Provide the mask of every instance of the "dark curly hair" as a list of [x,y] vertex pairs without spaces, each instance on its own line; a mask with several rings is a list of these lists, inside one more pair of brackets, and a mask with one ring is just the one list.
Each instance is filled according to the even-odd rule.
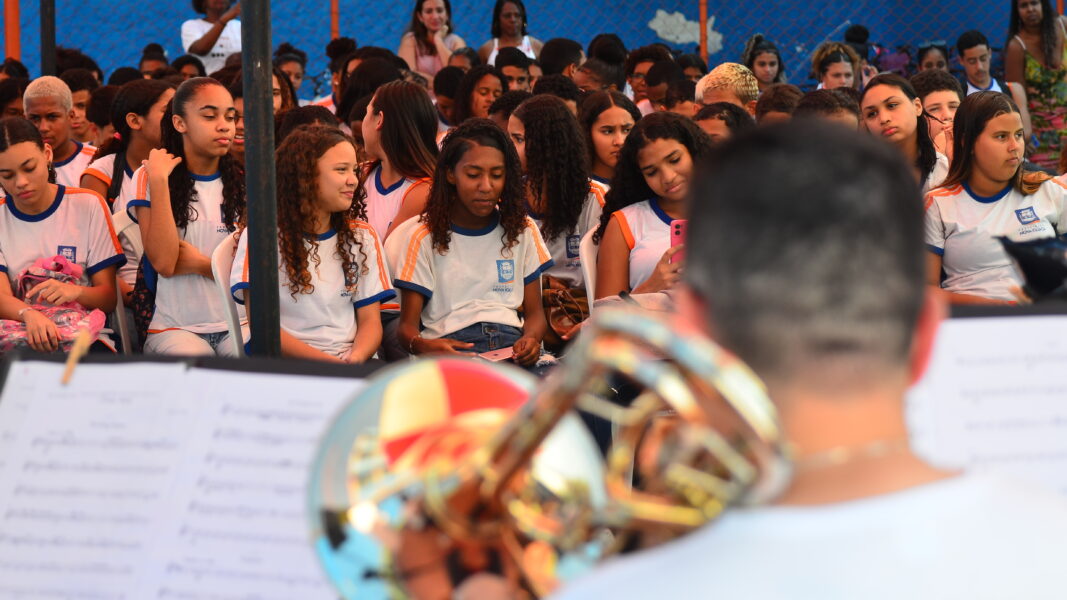
[[[175,129],[172,116],[186,117],[186,107],[201,89],[210,86],[223,87],[217,80],[204,77],[188,79],[178,87],[161,121],[161,141],[164,149],[174,156],[185,158],[184,136]],[[225,225],[232,233],[243,218],[246,203],[244,174],[235,159],[228,153],[219,158],[219,169],[223,185],[222,217]],[[196,193],[193,180],[188,170],[186,159],[176,165],[169,177],[168,183],[172,210],[176,226],[179,230],[184,228],[197,216],[192,204]]]
[[498,206],[500,224],[505,231],[501,237],[503,249],[508,252],[516,244],[526,225],[525,195],[519,158],[506,133],[490,120],[482,118],[473,118],[466,121],[450,132],[446,138],[437,164],[429,197],[420,221],[427,224],[432,238],[434,250],[443,255],[448,251],[451,238],[451,216],[454,203],[458,201],[456,186],[448,181],[448,174],[453,174],[463,156],[475,145],[495,148],[503,153],[505,169],[504,185]]
[[709,136],[690,119],[672,112],[656,112],[642,118],[631,131],[620,151],[617,165],[610,189],[605,198],[605,204],[599,226],[593,238],[597,244],[602,238],[613,213],[627,206],[653,198],[655,194],[648,185],[640,169],[637,156],[640,150],[655,140],[668,139],[677,141],[687,149],[694,164],[699,164],[700,160],[709,154],[713,143]]
[[484,65],[473,67],[464,75],[456,92],[453,123],[459,124],[472,116],[471,98],[478,83],[482,78],[491,75],[497,78],[501,86],[502,93],[508,90],[508,85],[502,73],[492,66]]
[[[276,181],[278,204],[278,244],[291,295],[295,300],[297,294],[309,294],[314,292],[310,271],[311,262],[317,268],[321,263],[318,238],[308,235],[314,223],[313,206],[318,197],[319,159],[328,151],[339,144],[347,143],[355,147],[352,139],[335,127],[319,124],[300,126],[289,134],[276,151]],[[329,223],[338,237],[335,255],[342,263],[347,289],[354,291],[361,276],[368,272],[366,265],[367,255],[351,221],[366,219],[365,203],[358,196],[347,211],[331,213]],[[355,250],[359,251],[360,259],[356,259]]]
[[[205,4],[205,0],[192,0],[191,2],[193,10],[199,14],[206,14]],[[228,4],[226,10],[233,4],[232,0]]]
[[589,193],[588,158],[582,133],[576,119],[561,99],[550,95],[538,95],[524,102],[513,112],[513,116],[522,121],[525,131],[526,176],[531,197],[527,200],[530,206],[537,207],[541,215],[541,231],[545,241],[551,241],[574,230]]

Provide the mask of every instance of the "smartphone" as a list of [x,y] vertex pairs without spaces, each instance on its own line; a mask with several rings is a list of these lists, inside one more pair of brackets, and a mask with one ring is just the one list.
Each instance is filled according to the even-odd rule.
[[496,362],[504,361],[510,359],[514,356],[514,351],[513,347],[509,347],[481,353],[477,356],[489,361]]
[[[680,219],[671,221],[670,230],[670,247],[674,247],[685,243],[687,228],[687,220]],[[681,250],[672,257],[670,261],[672,263],[684,261],[685,250]]]

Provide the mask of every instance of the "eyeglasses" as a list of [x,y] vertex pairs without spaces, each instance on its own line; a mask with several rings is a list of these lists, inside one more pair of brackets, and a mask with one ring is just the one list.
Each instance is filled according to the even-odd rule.
[[918,47],[919,50],[922,51],[933,48],[937,48],[943,50],[947,50],[947,42],[944,40],[935,40],[931,41],[925,41],[921,43]]

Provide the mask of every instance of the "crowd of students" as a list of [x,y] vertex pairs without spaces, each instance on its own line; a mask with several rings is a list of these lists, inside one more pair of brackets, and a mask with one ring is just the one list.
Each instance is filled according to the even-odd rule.
[[[853,27],[846,41],[822,43],[813,54],[809,70],[819,85],[808,93],[788,83],[780,51],[766,35],[753,35],[739,58],[711,69],[696,55],[679,55],[661,43],[629,50],[615,34],[600,34],[585,48],[573,40],[533,38],[522,0],[499,0],[494,8],[492,38],[475,51],[453,30],[449,0],[418,0],[397,52],[341,38],[329,42],[331,94],[305,107],[296,98],[307,68],[307,53],[283,43],[274,64],[282,349],[289,356],[349,362],[423,354],[512,350],[515,362],[532,367],[545,349],[561,351],[597,298],[671,290],[684,267],[684,246],[672,241],[671,224],[688,219],[691,182],[713,147],[748,130],[795,118],[866,132],[900,152],[926,197],[929,282],[962,303],[1026,302],[1020,277],[996,237],[1028,240],[1057,234],[1067,216],[1067,191],[1060,180],[1065,30],[1046,0],[1013,0],[1011,42],[1004,52],[1006,82],[990,75],[992,48],[980,31],[960,34],[954,59],[944,45],[921,48],[916,75],[881,73],[868,60],[867,38]],[[63,49],[60,76],[33,79],[11,58],[0,69],[0,177],[7,209],[0,212],[0,318],[25,321],[30,346],[43,351],[57,348],[57,330],[34,306],[76,301],[88,308],[115,309],[117,291],[139,320],[144,352],[175,355],[232,353],[224,307],[215,291],[210,258],[220,244],[234,245],[233,299],[243,304],[249,276],[245,221],[243,100],[240,57],[229,44],[239,37],[239,5],[210,0],[192,3],[204,15],[181,28],[187,54],[169,63],[158,45],[150,44],[138,66],[117,69],[107,80],[89,56]],[[20,294],[17,276],[33,262],[57,254],[85,267],[79,284],[57,282]],[[137,225],[117,232],[113,215],[127,216]],[[947,70],[957,59],[965,75],[958,81]]]

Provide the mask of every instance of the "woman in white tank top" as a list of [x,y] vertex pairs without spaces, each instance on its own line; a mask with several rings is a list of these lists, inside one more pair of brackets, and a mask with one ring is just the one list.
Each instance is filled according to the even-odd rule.
[[500,48],[509,47],[516,47],[532,59],[537,60],[543,44],[540,40],[527,35],[527,13],[522,0],[498,0],[494,6],[491,32],[493,37],[479,48],[479,55],[486,65],[494,65],[496,56]]
[[366,219],[381,239],[385,239],[395,226],[423,211],[429,191],[429,181],[435,167],[437,152],[436,136],[437,130],[436,111],[424,90],[415,83],[395,81],[380,87],[369,104],[361,128],[366,151],[373,161],[360,181],[359,194],[366,205]]
[[711,148],[711,139],[689,119],[675,113],[657,112],[642,118],[631,132],[623,146],[594,241],[599,243],[595,298],[616,295],[623,291],[638,293],[658,292],[672,287],[679,276],[682,261],[670,259],[682,249],[670,247],[670,225],[673,220],[685,220],[687,213],[686,198],[695,165]]

